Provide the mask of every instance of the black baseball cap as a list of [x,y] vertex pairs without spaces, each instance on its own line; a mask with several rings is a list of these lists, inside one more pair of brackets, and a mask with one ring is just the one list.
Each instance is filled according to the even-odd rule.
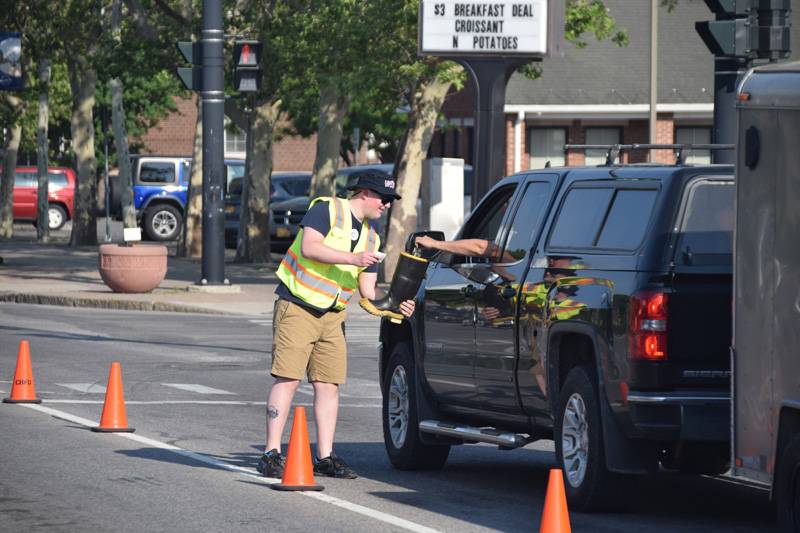
[[351,177],[352,183],[346,187],[348,190],[369,189],[387,198],[399,199],[402,197],[396,193],[396,178],[379,170],[373,169],[369,169],[353,174]]

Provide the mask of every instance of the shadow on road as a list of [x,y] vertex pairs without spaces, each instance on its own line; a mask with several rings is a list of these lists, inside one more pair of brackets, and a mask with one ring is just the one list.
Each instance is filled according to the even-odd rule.
[[[342,488],[342,492],[366,490],[369,495],[401,506],[424,510],[499,531],[537,530],[541,516],[549,470],[554,461],[553,452],[529,449],[501,451],[485,446],[454,446],[447,464],[441,471],[400,471],[389,465],[382,443],[337,443],[336,450],[360,475],[361,481],[320,479],[332,489]],[[624,531],[645,530],[649,532],[696,531],[774,531],[773,510],[764,491],[715,479],[692,476],[660,474],[652,476],[631,478],[619,488],[619,509],[613,513],[601,514],[570,513],[574,531]],[[144,448],[139,450],[118,452],[132,457],[175,463],[193,467],[218,468],[165,450]],[[209,456],[233,465],[253,469],[263,448],[263,444],[252,444],[253,453],[237,453]],[[386,485],[395,486],[398,490],[385,490]],[[393,507],[392,514],[398,514],[398,509]]]

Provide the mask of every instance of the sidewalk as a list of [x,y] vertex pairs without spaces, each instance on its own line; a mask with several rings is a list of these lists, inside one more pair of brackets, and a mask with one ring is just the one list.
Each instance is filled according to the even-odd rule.
[[219,294],[187,290],[200,279],[201,262],[174,257],[174,247],[170,247],[167,276],[157,289],[148,294],[115,294],[103,283],[99,275],[97,247],[71,247],[66,244],[40,244],[29,239],[16,238],[0,241],[0,302],[8,302],[117,309],[225,314],[262,315],[271,314],[276,283],[275,271],[276,265],[239,264],[225,261],[225,276],[233,284],[240,286],[241,292]]

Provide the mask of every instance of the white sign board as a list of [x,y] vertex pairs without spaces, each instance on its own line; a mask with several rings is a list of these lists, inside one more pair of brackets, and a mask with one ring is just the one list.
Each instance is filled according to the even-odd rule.
[[543,56],[547,54],[548,32],[548,0],[487,1],[471,0],[420,0],[420,53],[431,55],[502,55]]

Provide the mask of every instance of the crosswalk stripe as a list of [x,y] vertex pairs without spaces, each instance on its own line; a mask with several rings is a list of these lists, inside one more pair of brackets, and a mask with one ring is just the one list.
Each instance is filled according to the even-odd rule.
[[56,385],[77,391],[82,393],[101,394],[106,393],[106,387],[95,383],[56,383]]
[[161,385],[187,391],[203,394],[233,395],[237,394],[236,393],[209,387],[197,384],[166,383],[161,383]]

